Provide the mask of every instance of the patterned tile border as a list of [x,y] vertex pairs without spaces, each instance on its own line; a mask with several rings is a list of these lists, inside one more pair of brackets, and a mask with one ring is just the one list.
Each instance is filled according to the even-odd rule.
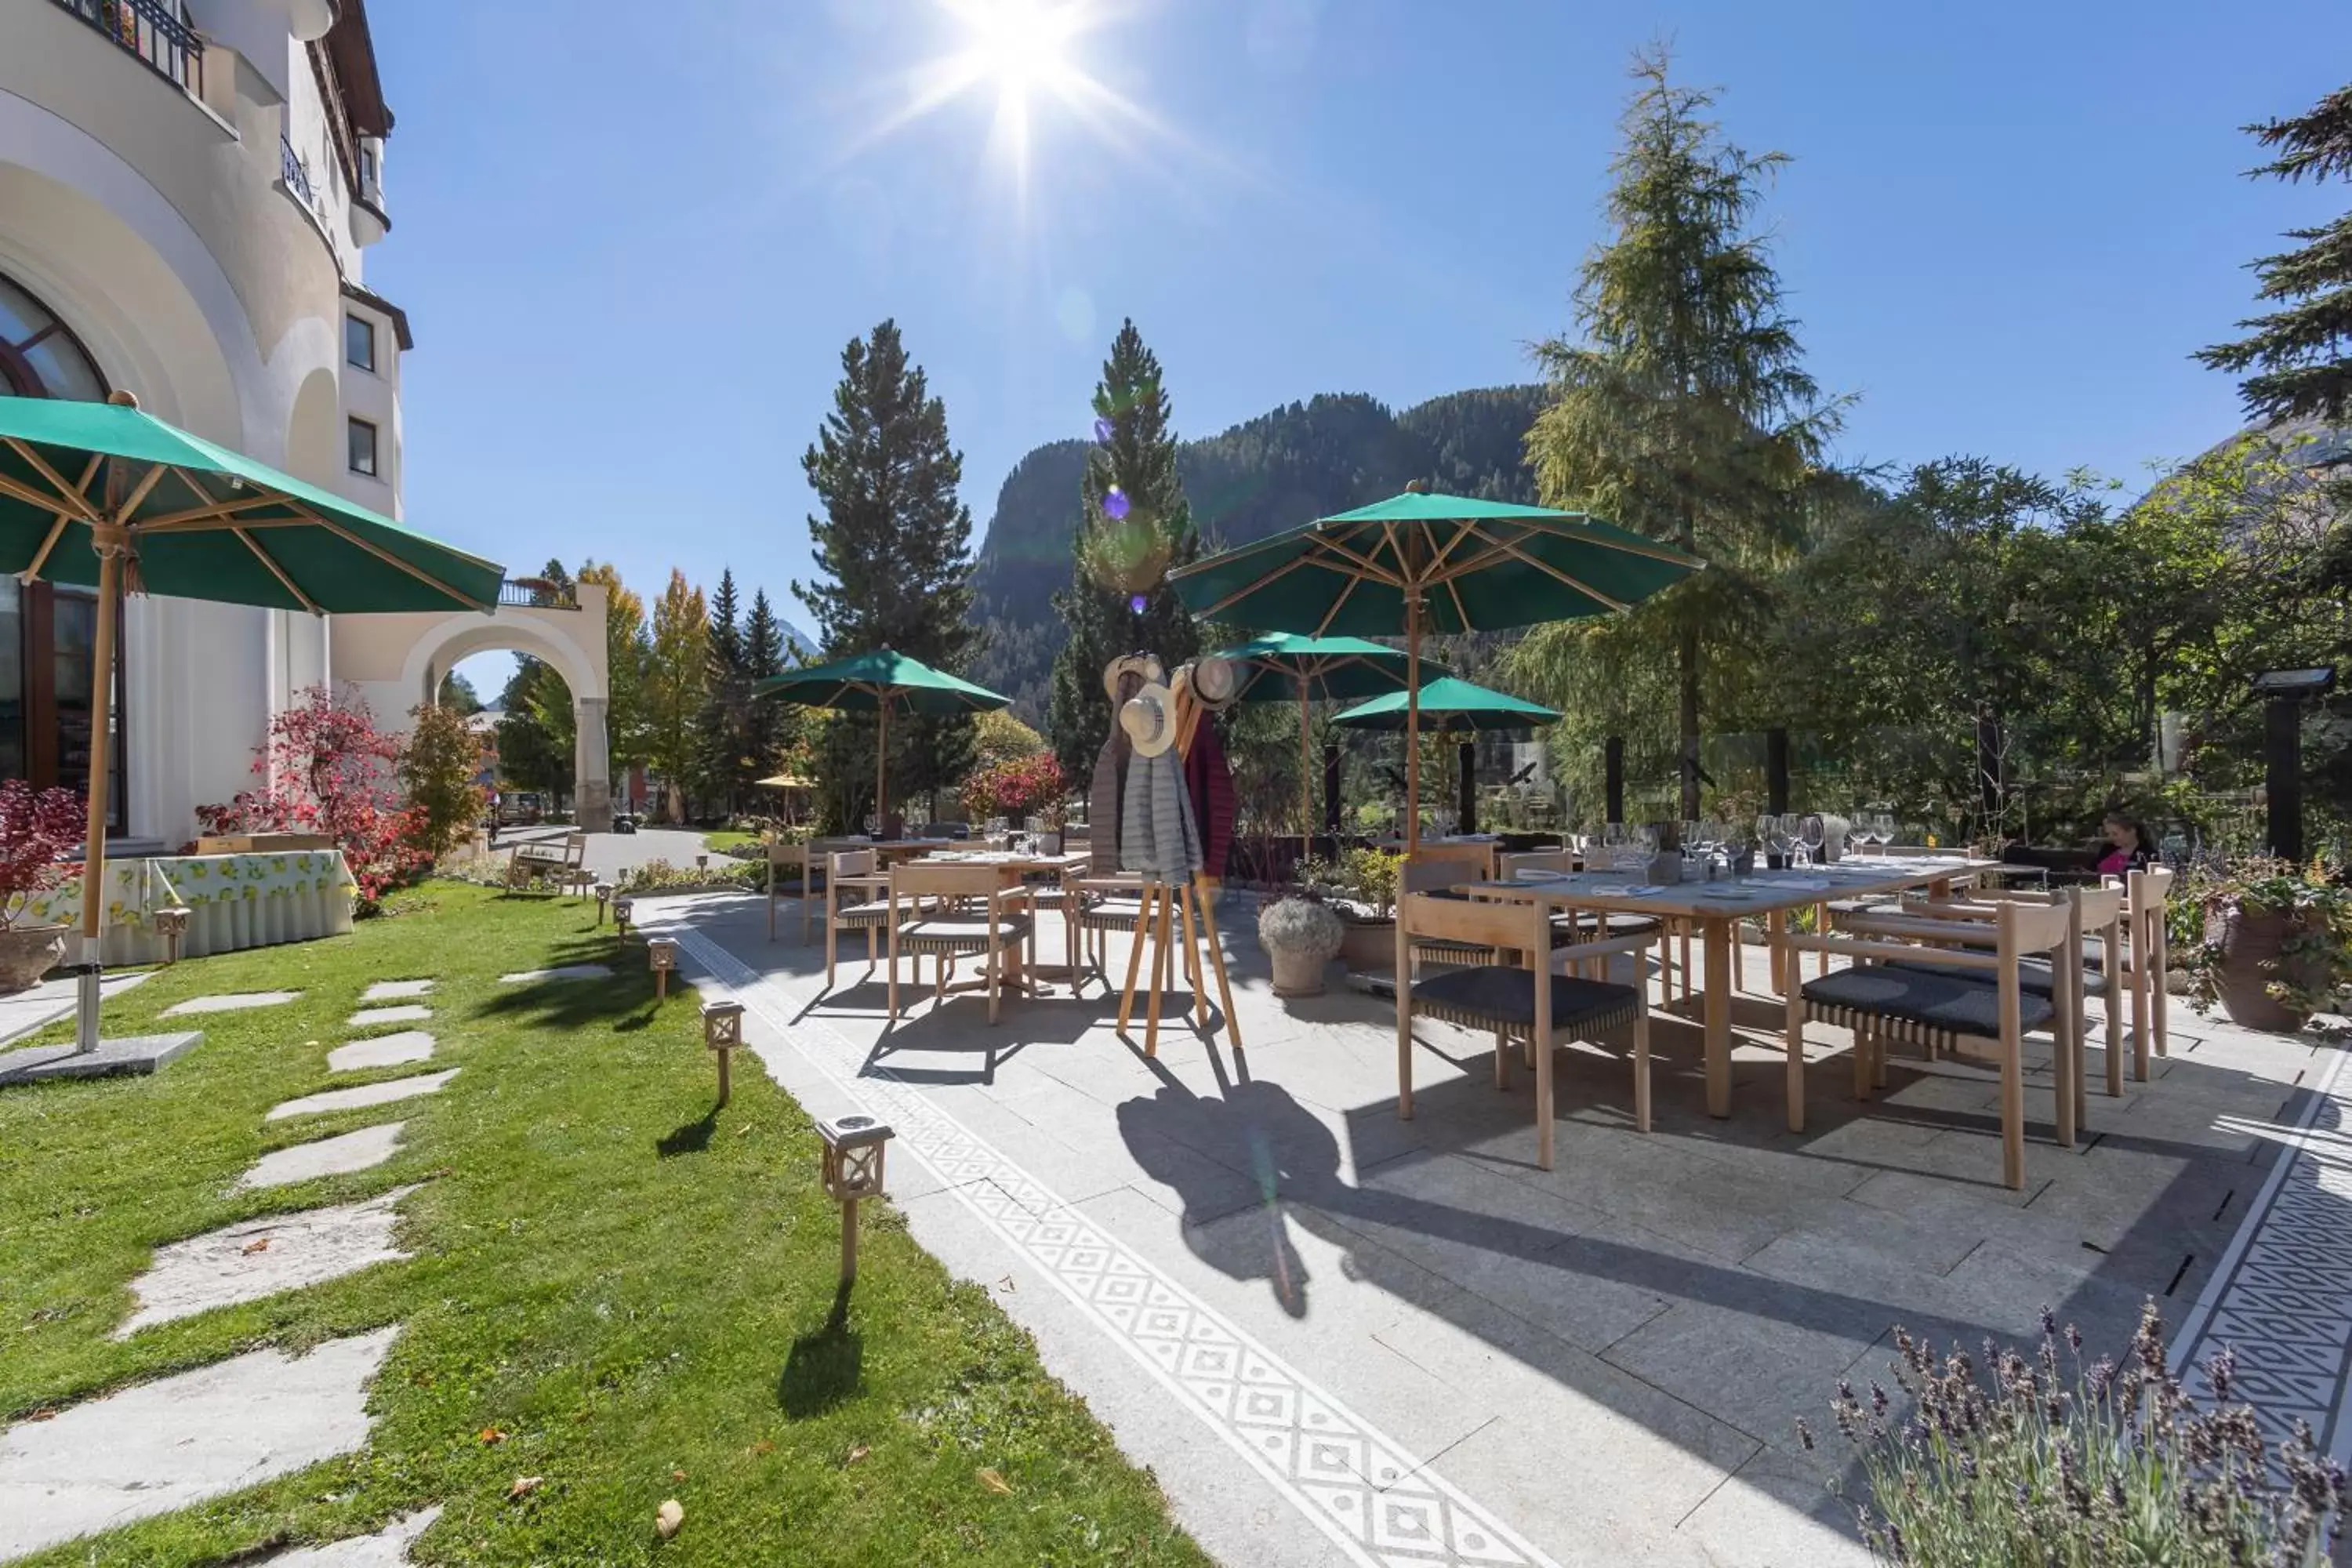
[[1091,1220],[887,1068],[860,1072],[865,1054],[822,1019],[792,1021],[801,1004],[789,989],[750,967],[709,936],[675,919],[663,923],[688,954],[793,1044],[835,1083],[892,1124],[898,1146],[914,1154],[982,1222],[1036,1267],[1099,1329],[1220,1436],[1354,1563],[1368,1568],[1462,1568],[1490,1563],[1559,1568],[1554,1561],[1254,1338]]
[[2221,1344],[2231,1347],[2237,1366],[2233,1396],[2250,1402],[2273,1442],[2287,1436],[2297,1421],[2313,1430],[2321,1450],[2342,1461],[2352,1457],[2352,1412],[2347,1412],[2347,1382],[2352,1379],[2352,1131],[2346,1100],[2352,1095],[2352,1074],[2345,1073],[2346,1053],[2336,1051],[2293,1125],[2248,1128],[2285,1145],[2202,1293],[2175,1337],[2171,1356],[2194,1394],[2210,1394],[2202,1363]]

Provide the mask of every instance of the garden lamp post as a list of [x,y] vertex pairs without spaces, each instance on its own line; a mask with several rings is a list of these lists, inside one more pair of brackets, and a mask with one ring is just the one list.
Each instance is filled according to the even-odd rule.
[[647,944],[650,965],[656,980],[657,1002],[666,999],[667,980],[677,965],[677,943],[671,938],[652,938]]
[[843,1220],[840,1282],[845,1289],[855,1281],[857,1254],[857,1205],[862,1197],[884,1195],[886,1144],[894,1135],[892,1128],[870,1116],[857,1114],[817,1121],[823,1146],[821,1178],[824,1191],[842,1205]]
[[2303,856],[2301,723],[2303,701],[2322,698],[2336,686],[2336,670],[2331,667],[2267,670],[2252,678],[2252,693],[2265,700],[2265,764],[2266,834],[2270,853],[2283,860],[2300,863]]

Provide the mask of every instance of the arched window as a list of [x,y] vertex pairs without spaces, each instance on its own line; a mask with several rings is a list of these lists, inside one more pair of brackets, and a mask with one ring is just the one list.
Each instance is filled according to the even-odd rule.
[[[0,777],[27,779],[37,786],[85,787],[89,771],[95,598],[88,590],[38,583],[22,586],[14,576],[0,575]],[[87,350],[65,323],[20,284],[0,272],[0,395],[96,401],[105,397],[109,384]],[[118,661],[109,821],[118,832],[124,826],[121,668]]]

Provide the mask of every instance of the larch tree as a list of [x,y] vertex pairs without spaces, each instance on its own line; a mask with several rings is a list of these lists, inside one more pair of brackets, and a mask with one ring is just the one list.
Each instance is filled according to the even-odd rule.
[[[802,461],[824,510],[808,520],[813,552],[824,579],[792,587],[812,614],[827,658],[889,648],[951,674],[965,674],[983,636],[973,615],[971,518],[958,495],[962,459],[950,444],[944,404],[929,392],[924,370],[909,361],[895,322],[887,320],[845,347],[833,408]],[[915,718],[890,725],[889,790],[896,803],[958,783],[972,766],[973,742],[970,718]],[[852,714],[827,727],[826,810],[835,825],[857,819],[868,807],[876,731],[872,716]]]
[[689,585],[682,572],[673,569],[668,585],[655,608],[646,686],[646,746],[648,765],[665,781],[670,819],[683,821],[686,807],[685,790],[696,765],[698,722],[708,696],[710,663],[709,611],[702,592]]
[[1053,600],[1067,634],[1052,665],[1046,724],[1065,775],[1076,782],[1089,777],[1112,721],[1101,673],[1110,658],[1137,650],[1157,654],[1170,670],[1199,652],[1198,626],[1167,582],[1168,571],[1197,559],[1201,547],[1177,468],[1177,442],[1160,363],[1128,319],[1115,337],[1093,397],[1095,442],[1082,477],[1070,584]]
[[[2251,263],[2259,281],[2256,298],[2282,308],[2237,323],[2251,334],[2241,341],[2200,351],[2196,357],[2210,367],[2244,375],[2240,391],[2248,415],[2265,424],[2304,416],[2335,424],[2352,413],[2352,212],[2322,226],[2286,231],[2299,247]],[[2247,131],[2277,156],[2249,173],[2294,182],[2352,178],[2352,85],[2335,90],[2306,114],[2248,126]]]
[[643,599],[625,584],[615,566],[589,561],[578,570],[577,582],[604,587],[608,598],[605,630],[608,701],[606,722],[611,778],[617,783],[626,778],[629,770],[646,761],[646,679],[650,656],[650,638]]
[[1714,95],[1673,82],[1663,49],[1638,55],[1605,209],[1610,234],[1582,266],[1574,301],[1580,338],[1548,340],[1536,350],[1551,394],[1527,440],[1545,504],[1588,511],[1706,560],[1707,567],[1622,617],[1538,628],[1515,655],[1515,667],[1560,705],[1575,709],[1595,667],[1615,668],[1626,689],[1662,689],[1675,722],[1683,818],[1699,816],[1701,727],[1706,694],[1735,687],[1769,626],[1776,580],[1801,539],[1805,489],[1839,414],[1806,372],[1766,238],[1752,226],[1766,187],[1786,157],[1742,152],[1707,115]]

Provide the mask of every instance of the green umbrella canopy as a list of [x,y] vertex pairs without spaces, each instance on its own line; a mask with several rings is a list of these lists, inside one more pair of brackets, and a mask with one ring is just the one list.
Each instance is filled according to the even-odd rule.
[[1701,568],[1698,560],[1586,514],[1410,490],[1195,563],[1169,574],[1181,601],[1197,616],[1316,635],[1392,636],[1407,632],[1406,591],[1422,591],[1421,630],[1445,633],[1510,627],[1622,610]]
[[934,716],[1009,708],[1011,699],[932,668],[910,657],[885,648],[786,671],[762,679],[754,688],[755,695],[777,698],[800,705],[873,713],[887,702],[891,709]]
[[1303,679],[1315,698],[1354,699],[1404,689],[1408,656],[1404,650],[1355,637],[1312,637],[1276,632],[1223,650],[1213,656],[1243,667],[1236,701],[1295,700],[1300,694],[1298,682]]
[[[1563,717],[1559,711],[1446,675],[1425,682],[1419,691],[1419,716],[1422,729],[1441,731],[1513,730],[1549,725]],[[1353,729],[1401,731],[1407,727],[1407,693],[1398,690],[1368,701],[1339,714],[1332,722]]]
[[0,571],[67,584],[98,585],[101,575],[92,525],[110,519],[125,524],[127,588],[149,594],[311,612],[427,611],[495,606],[503,568],[407,530],[393,520],[173,426],[127,405],[0,397]]

